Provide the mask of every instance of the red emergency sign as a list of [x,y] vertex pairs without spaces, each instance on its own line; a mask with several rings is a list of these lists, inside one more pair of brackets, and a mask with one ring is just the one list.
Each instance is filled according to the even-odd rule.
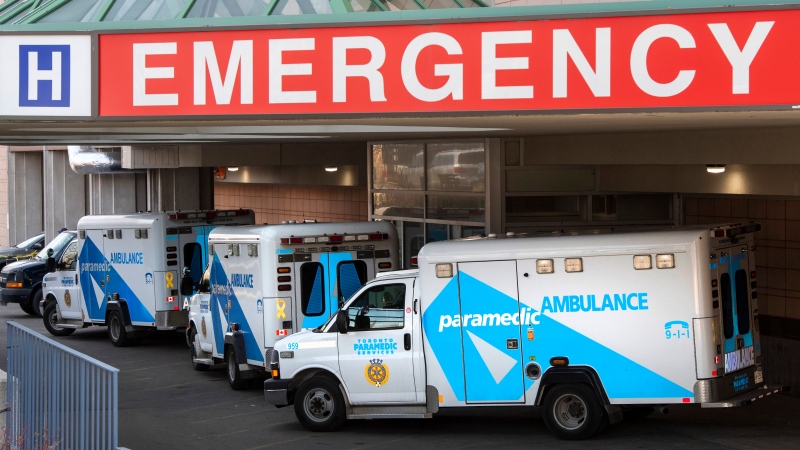
[[99,35],[99,116],[267,115],[272,116],[395,113],[512,112],[617,109],[694,108],[771,106],[780,109],[800,105],[800,10],[761,11],[546,20],[493,21],[407,25],[113,34]]

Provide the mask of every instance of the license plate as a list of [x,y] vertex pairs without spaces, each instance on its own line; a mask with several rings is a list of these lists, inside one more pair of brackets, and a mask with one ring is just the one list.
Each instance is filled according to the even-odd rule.
[[759,384],[763,383],[763,374],[761,370],[756,370],[754,373],[754,382],[755,384]]

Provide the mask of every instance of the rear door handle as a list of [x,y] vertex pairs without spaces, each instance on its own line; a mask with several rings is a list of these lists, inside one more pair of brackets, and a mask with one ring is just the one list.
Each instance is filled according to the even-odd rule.
[[411,337],[410,333],[406,333],[404,336],[404,349],[407,351],[411,350]]

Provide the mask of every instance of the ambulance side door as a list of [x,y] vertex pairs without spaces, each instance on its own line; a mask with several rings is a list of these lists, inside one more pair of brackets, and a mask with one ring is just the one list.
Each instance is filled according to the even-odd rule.
[[65,250],[57,264],[57,271],[48,275],[52,280],[47,279],[48,289],[56,298],[59,304],[59,310],[63,318],[68,319],[82,319],[81,302],[81,297],[78,276],[78,241],[74,240]]
[[424,380],[416,378],[415,366],[420,363],[421,339],[414,339],[415,328],[419,330],[419,323],[414,327],[414,279],[396,279],[379,284],[373,284],[359,293],[346,309],[348,317],[348,333],[338,335],[338,345],[341,376],[347,389],[352,404],[413,403],[420,401],[424,397],[417,395],[425,389]]

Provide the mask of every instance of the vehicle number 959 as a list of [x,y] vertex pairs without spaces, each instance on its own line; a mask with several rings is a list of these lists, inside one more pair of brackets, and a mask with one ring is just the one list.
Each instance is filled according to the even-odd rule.
[[288,343],[287,347],[289,351],[290,350],[297,350],[298,348],[298,343]]

